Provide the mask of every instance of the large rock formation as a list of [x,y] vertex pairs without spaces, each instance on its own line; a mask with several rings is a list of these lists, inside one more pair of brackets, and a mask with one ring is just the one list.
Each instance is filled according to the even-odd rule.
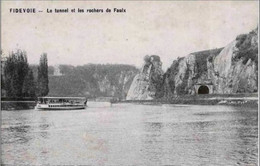
[[200,93],[200,87],[206,87],[207,89],[206,93],[224,94],[237,93],[250,93],[258,91],[257,83],[258,77],[258,32],[257,29],[248,34],[240,35],[232,42],[223,48],[192,53],[185,57],[175,60],[165,74],[164,85],[164,96],[168,98],[174,95],[185,94],[193,94]]
[[212,61],[208,61],[208,77],[213,81],[215,93],[248,93],[257,92],[258,90],[257,84],[258,84],[258,42],[258,33],[257,29],[245,35],[239,35],[236,40],[232,42],[228,45],[221,51],[219,55],[212,57]]
[[160,57],[155,55],[151,55],[153,56],[145,56],[144,60],[144,64],[139,74],[136,75],[131,85],[126,98],[128,100],[149,100],[153,99],[157,96],[161,96],[162,89],[161,91],[163,80],[163,73],[161,65]]
[[83,96],[91,98],[98,97],[113,97],[121,99],[125,99],[128,91],[135,75],[137,74],[138,70],[133,66],[128,65],[110,64],[105,65],[97,64],[87,64],[89,65],[79,66],[59,65],[59,70],[60,74],[55,76],[55,67],[49,74],[49,87],[50,91],[48,95],[51,96]]
[[203,51],[192,53],[185,57],[174,60],[172,65],[171,66],[167,71],[165,74],[165,78],[164,83],[165,89],[164,96],[166,97],[170,97],[174,95],[187,94],[195,94],[196,92],[196,85],[204,84],[211,85],[212,83],[209,77],[208,78],[207,58],[213,56],[215,56],[221,52],[223,48],[218,48],[220,49],[216,49]]

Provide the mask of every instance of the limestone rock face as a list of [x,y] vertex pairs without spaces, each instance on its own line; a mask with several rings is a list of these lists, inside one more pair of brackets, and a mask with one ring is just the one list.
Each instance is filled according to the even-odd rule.
[[192,53],[182,58],[175,60],[165,74],[164,85],[164,97],[169,98],[175,95],[184,94],[193,94],[198,93],[198,87],[205,84],[209,89],[210,93],[220,94],[243,93],[250,93],[258,91],[257,83],[258,77],[258,31],[257,29],[247,34],[239,35],[235,40],[223,48],[203,51]]
[[257,59],[258,55],[258,44],[257,42],[258,38],[257,29],[247,34],[238,36],[237,39],[232,42],[223,49],[220,54],[213,58],[214,59],[212,62],[208,62],[208,77],[212,80],[214,85],[215,85],[214,89],[215,93],[225,94],[236,93],[250,93],[258,91],[257,83],[258,77],[258,63]]
[[164,87],[165,87],[164,96],[164,97],[169,98],[173,96],[173,95],[190,94],[194,94],[196,93],[196,89],[195,85],[198,84],[211,84],[211,80],[209,80],[208,75],[207,62],[207,58],[214,55],[219,54],[219,53],[222,49],[221,47],[220,49],[216,49],[203,51],[192,53],[182,58],[177,58],[179,59],[173,61],[173,63],[170,68],[169,68],[165,74]]
[[160,60],[160,57],[155,55],[151,55],[153,56],[145,56],[144,59],[144,64],[139,74],[136,75],[131,85],[127,95],[126,100],[150,100],[156,98],[154,97],[161,93],[162,92],[160,88],[162,88],[163,79],[163,75],[162,64]]
[[136,75],[131,85],[126,98],[128,100],[146,100],[165,97],[164,98],[169,99],[177,95],[186,94],[203,94],[207,93],[214,94],[250,93],[258,92],[258,28],[249,33],[240,35],[233,41],[225,47],[191,53],[186,56],[173,61],[173,62],[169,69],[163,75],[163,73],[159,56],[147,56],[144,58],[145,62],[142,69],[139,74]]

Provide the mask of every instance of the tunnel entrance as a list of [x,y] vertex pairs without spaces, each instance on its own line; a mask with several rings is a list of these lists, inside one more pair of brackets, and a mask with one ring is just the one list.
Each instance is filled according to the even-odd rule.
[[198,94],[209,94],[209,88],[207,86],[201,85],[203,86],[200,86],[198,90]]

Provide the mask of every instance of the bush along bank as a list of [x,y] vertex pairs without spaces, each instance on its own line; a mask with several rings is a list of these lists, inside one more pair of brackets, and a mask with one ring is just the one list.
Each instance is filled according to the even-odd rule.
[[33,109],[35,107],[36,103],[35,101],[1,101],[1,110],[18,110]]

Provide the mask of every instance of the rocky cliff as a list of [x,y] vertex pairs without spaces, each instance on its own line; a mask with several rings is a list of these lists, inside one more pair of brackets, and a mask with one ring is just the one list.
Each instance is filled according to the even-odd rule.
[[248,34],[239,35],[236,39],[228,45],[221,51],[219,55],[212,57],[212,61],[208,61],[208,77],[213,81],[214,89],[215,93],[219,93],[223,94],[228,93],[250,93],[259,91],[258,90],[258,33],[257,29],[256,29]]
[[162,91],[161,89],[163,81],[163,71],[161,66],[162,64],[160,60],[160,57],[155,55],[151,55],[153,56],[145,56],[144,60],[144,64],[139,74],[136,75],[131,85],[126,98],[128,100],[150,100],[160,95]]
[[49,96],[76,96],[97,97],[106,97],[106,96],[119,98],[124,100],[134,77],[138,71],[134,66],[126,65],[118,65],[120,64],[115,65],[109,64],[105,65],[93,64],[87,64],[89,65],[79,66],[59,65],[59,75],[55,74],[55,70],[49,73]]
[[256,29],[248,34],[240,35],[232,42],[223,48],[192,53],[185,57],[175,60],[165,74],[164,84],[165,88],[164,96],[167,98],[174,95],[185,94],[194,94],[198,93],[198,87],[205,84],[209,89],[209,93],[219,94],[242,93],[250,93],[258,91],[257,83],[258,77],[258,30]]
[[218,48],[220,49],[216,49],[203,51],[192,53],[185,57],[174,60],[172,65],[171,66],[167,71],[165,74],[164,87],[165,85],[165,97],[171,97],[172,95],[189,94],[195,94],[196,92],[195,85],[198,84],[204,83],[211,84],[211,80],[209,79],[208,74],[207,62],[209,57],[213,57],[219,54],[223,49],[224,48]]
[[130,88],[127,95],[127,100],[146,100],[160,98],[164,97],[164,98],[169,99],[174,96],[184,94],[198,94],[202,93],[217,94],[248,93],[258,92],[258,28],[247,34],[239,35],[236,39],[226,46],[222,48],[202,51],[191,53],[186,56],[173,61],[173,62],[169,69],[163,74],[161,67],[161,62],[159,56],[146,56],[143,67],[139,74],[136,75]]

